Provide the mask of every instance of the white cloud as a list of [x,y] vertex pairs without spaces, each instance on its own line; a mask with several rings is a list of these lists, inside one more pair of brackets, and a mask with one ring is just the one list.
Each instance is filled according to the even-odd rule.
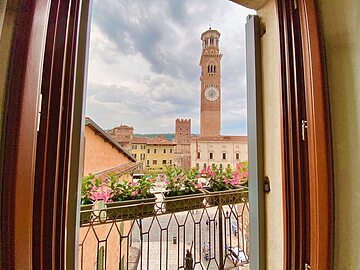
[[229,1],[220,0],[94,0],[90,50],[89,81],[87,103],[87,114],[105,129],[111,128],[121,123],[132,125],[137,133],[173,132],[176,117],[191,118],[194,133],[199,132],[199,121],[200,69],[198,65],[201,51],[200,34],[208,28],[208,23],[221,32],[220,47],[223,54],[222,67],[222,133],[227,134],[245,134],[246,130],[245,52],[244,29],[247,14],[254,13]]

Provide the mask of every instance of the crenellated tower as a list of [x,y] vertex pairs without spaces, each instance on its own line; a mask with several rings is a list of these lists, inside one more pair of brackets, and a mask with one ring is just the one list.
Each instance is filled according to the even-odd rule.
[[191,138],[191,119],[176,119],[175,130],[176,131],[175,136],[175,142],[178,144],[190,144]]
[[175,165],[185,169],[190,169],[191,165],[190,147],[191,141],[191,119],[176,119],[175,126],[175,144],[176,142],[174,157],[174,161]]

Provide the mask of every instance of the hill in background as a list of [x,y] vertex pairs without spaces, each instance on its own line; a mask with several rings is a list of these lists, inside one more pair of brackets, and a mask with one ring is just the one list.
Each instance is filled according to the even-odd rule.
[[144,137],[153,138],[162,136],[163,137],[168,140],[173,141],[175,140],[175,133],[162,133],[158,134],[135,134],[132,136],[137,137]]

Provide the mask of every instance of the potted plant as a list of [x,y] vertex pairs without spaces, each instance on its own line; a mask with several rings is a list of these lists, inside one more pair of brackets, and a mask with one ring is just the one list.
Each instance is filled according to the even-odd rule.
[[128,177],[124,176],[120,177],[114,174],[110,174],[108,179],[110,183],[110,188],[112,192],[112,201],[106,203],[107,209],[107,215],[115,219],[119,218],[124,219],[129,219],[140,217],[148,216],[154,214],[154,209],[156,197],[151,193],[151,189],[154,185],[155,175],[144,175],[137,181],[133,181]]
[[81,209],[80,220],[81,224],[88,223],[91,221],[92,214],[93,214],[92,210],[95,202],[101,200],[105,202],[110,201],[112,196],[111,191],[105,186],[103,182],[100,178],[95,178],[94,174],[90,174],[82,179],[81,194]]
[[234,178],[234,174],[230,168],[226,168],[225,173],[218,169],[216,165],[212,165],[212,167],[209,166],[201,171],[201,177],[206,178],[207,180],[207,186],[204,187],[204,192],[208,195],[206,199],[210,205],[220,205],[234,204],[242,202],[247,195],[247,193],[242,191],[246,190],[243,187],[238,185],[239,183],[239,178]]
[[201,190],[202,186],[198,181],[199,180],[195,177],[199,174],[196,168],[184,172],[181,168],[173,166],[167,166],[165,171],[166,179],[166,191],[162,193],[163,197],[163,203],[167,212],[177,212],[201,208],[203,207],[204,194]]
[[235,186],[248,187],[248,162],[246,161],[241,162],[237,163],[236,169],[233,174],[234,184]]

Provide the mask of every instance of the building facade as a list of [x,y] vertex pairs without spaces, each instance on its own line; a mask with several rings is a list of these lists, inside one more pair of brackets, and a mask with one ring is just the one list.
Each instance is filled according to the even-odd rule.
[[151,138],[143,137],[134,137],[132,141],[131,152],[134,157],[137,161],[143,163],[143,171],[152,171],[160,173],[165,171],[166,167],[174,164],[175,144],[176,145],[174,141],[169,141],[162,137]]
[[108,132],[115,140],[118,143],[124,147],[128,150],[131,148],[131,142],[133,138],[133,131],[134,131],[133,127],[126,125],[121,124],[121,125],[110,130]]
[[200,169],[204,168],[208,166],[216,165],[219,169],[224,169],[228,167],[232,169],[236,169],[236,164],[242,161],[246,161],[248,157],[247,140],[247,136],[211,136],[203,137],[193,137],[191,144],[191,153],[195,153],[191,155],[191,166],[196,167]]
[[83,176],[90,174],[88,173],[96,174],[100,172],[126,164],[131,164],[136,165],[136,160],[132,156],[125,148],[120,145],[110,136],[102,129],[92,120],[90,118],[86,118],[85,124],[84,141],[84,157]]
[[148,138],[144,137],[135,137],[132,139],[131,148],[131,152],[133,156],[136,160],[142,164],[142,168],[144,169],[145,168],[147,152],[147,146]]
[[191,166],[191,156],[190,152],[191,136],[191,119],[176,119],[175,126],[175,139],[176,147],[175,145],[174,164],[177,166],[185,169],[189,169]]

